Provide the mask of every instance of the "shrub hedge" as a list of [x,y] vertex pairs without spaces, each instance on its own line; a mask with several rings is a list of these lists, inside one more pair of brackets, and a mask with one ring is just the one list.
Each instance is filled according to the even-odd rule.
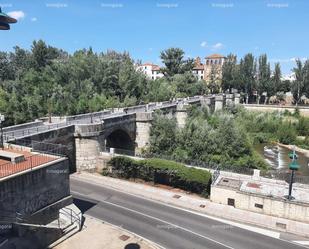
[[185,165],[171,161],[160,159],[154,158],[152,159],[136,160],[126,157],[113,157],[109,162],[109,166],[113,167],[108,175],[129,179],[130,178],[137,178],[153,182],[167,185],[207,196],[209,195],[211,180],[211,173],[205,170],[187,167]]

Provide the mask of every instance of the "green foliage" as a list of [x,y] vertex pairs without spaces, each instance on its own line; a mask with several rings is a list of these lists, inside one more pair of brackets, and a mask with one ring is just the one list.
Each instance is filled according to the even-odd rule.
[[294,143],[296,140],[296,134],[295,129],[291,126],[293,125],[289,124],[283,123],[279,128],[277,132],[277,135],[279,142],[286,144],[294,144]]
[[194,64],[192,59],[185,60],[184,57],[184,52],[182,49],[178,48],[170,48],[161,52],[160,57],[162,61],[165,65],[165,68],[162,69],[162,71],[167,78],[169,78],[173,76],[178,74],[182,74],[186,72],[191,72],[192,69]]
[[91,48],[79,50],[72,55],[46,44],[42,40],[34,41],[30,51],[15,47],[12,53],[0,52],[0,93],[1,97],[0,110],[6,117],[5,125],[17,124],[48,115],[71,115],[102,110],[106,108],[127,106],[156,101],[163,101],[178,97],[184,97],[201,94],[207,92],[206,86],[195,78],[190,71],[192,61],[183,59],[183,53],[178,49],[171,49],[167,54],[166,63],[171,55],[179,62],[170,67],[175,71],[170,77],[161,79],[155,81],[149,80],[141,73],[136,70],[135,64],[127,52],[119,53],[110,50],[105,53],[94,53]]
[[179,188],[196,193],[201,194],[209,193],[209,191],[211,180],[211,175],[208,171],[192,168],[186,167],[185,165],[171,161],[164,160],[155,158],[151,159],[141,160],[135,160],[125,157],[113,157],[109,163],[112,168],[111,175],[128,179],[131,178],[138,178],[142,179],[146,181],[153,181],[156,183],[164,184]]
[[[172,125],[168,125],[171,120],[159,114],[156,118],[159,122],[155,121],[152,126],[151,135],[150,151],[154,155],[158,155],[167,158],[172,158],[178,161],[186,162],[195,161],[201,161],[210,164],[218,164],[226,168],[238,167],[255,168],[266,168],[265,162],[255,154],[252,143],[245,129],[242,125],[238,125],[238,117],[227,112],[217,112],[211,115],[207,108],[201,109],[192,107],[189,111],[189,116],[184,129],[176,129],[176,122]],[[161,143],[163,139],[166,143]],[[169,146],[164,145],[169,144]]]

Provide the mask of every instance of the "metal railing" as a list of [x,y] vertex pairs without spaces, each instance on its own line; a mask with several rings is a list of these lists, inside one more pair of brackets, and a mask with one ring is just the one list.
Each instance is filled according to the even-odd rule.
[[[271,179],[273,179],[285,181],[288,183],[290,182],[291,173],[289,172],[280,172],[272,171],[266,172],[262,171],[260,175],[263,177]],[[309,184],[309,176],[297,175],[293,178],[294,181],[292,182],[296,183],[305,184]]]
[[58,156],[66,156],[67,146],[59,144],[57,144],[46,142],[36,141],[31,139],[24,138],[22,139],[14,139],[16,140],[10,142],[14,147],[14,149],[19,149],[22,151],[26,149],[26,150],[30,148],[32,152],[36,152],[46,154]]
[[[82,213],[83,212],[76,213],[73,209],[65,207],[59,210],[59,214],[61,214],[69,218],[70,220],[70,225],[75,224],[73,223],[78,223],[79,230],[81,229],[82,219],[81,221]],[[61,228],[60,221],[60,216],[58,219],[58,227]]]

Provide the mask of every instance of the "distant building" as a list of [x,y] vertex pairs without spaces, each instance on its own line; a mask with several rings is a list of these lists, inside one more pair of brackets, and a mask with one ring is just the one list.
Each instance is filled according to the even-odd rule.
[[293,73],[286,75],[282,75],[281,79],[282,81],[287,80],[291,81],[291,82],[296,80],[296,78],[295,73]]
[[151,63],[146,63],[137,66],[137,70],[141,72],[147,76],[150,79],[157,80],[155,79],[162,78],[164,76],[162,72],[161,74],[160,68],[159,66]]
[[199,80],[203,80],[204,78],[204,64],[201,63],[200,57],[197,57],[195,60],[193,70],[192,68],[192,72]]
[[222,67],[226,58],[225,56],[218,54],[213,54],[209,56],[208,55],[205,59],[204,70],[204,78],[206,82],[209,82],[211,78],[212,71],[215,72],[215,77],[217,80],[221,80],[222,78]]
[[[201,57],[197,57],[194,62],[194,66],[192,70],[192,73],[200,80],[205,80],[208,84],[209,82],[213,76],[215,77],[216,81],[220,81],[222,78],[222,67],[226,58],[225,56],[218,54],[213,54],[211,55],[206,57],[205,59],[205,63],[203,64],[200,58]],[[146,75],[149,79],[153,79],[154,80],[160,78],[162,78],[164,75],[161,71],[159,66],[151,63],[146,63],[138,65],[137,66],[137,70],[141,72]]]

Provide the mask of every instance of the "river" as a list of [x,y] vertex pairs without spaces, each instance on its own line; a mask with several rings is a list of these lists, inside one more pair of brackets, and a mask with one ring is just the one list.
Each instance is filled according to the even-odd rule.
[[[291,160],[288,155],[290,151],[289,149],[277,145],[265,144],[259,144],[254,147],[257,151],[266,161],[272,168],[279,172],[289,172],[289,166],[288,166],[291,161]],[[298,162],[300,166],[300,168],[297,173],[297,175],[308,176],[309,176],[309,158],[307,157],[303,154],[299,152],[296,152],[298,156]]]

